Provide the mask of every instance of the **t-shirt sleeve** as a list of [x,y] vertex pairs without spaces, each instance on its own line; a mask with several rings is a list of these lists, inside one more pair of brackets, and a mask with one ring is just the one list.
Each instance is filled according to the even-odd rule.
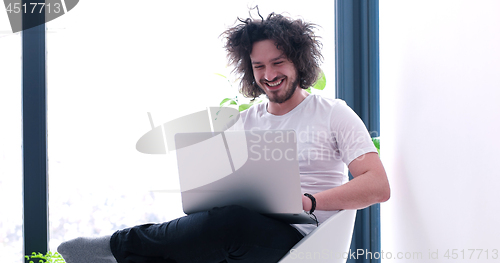
[[348,165],[355,159],[369,152],[378,152],[372,141],[370,135],[363,122],[355,112],[343,101],[339,100],[333,108],[331,118],[332,122],[331,123],[332,134],[337,148],[337,153],[344,163]]

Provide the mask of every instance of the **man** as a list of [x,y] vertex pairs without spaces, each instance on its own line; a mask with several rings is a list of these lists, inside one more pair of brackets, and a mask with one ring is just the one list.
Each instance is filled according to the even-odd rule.
[[[304,211],[315,211],[320,224],[339,209],[359,209],[388,199],[390,194],[389,184],[383,167],[364,125],[357,115],[342,101],[325,99],[319,96],[309,94],[304,90],[316,82],[320,71],[319,64],[321,60],[320,44],[313,32],[314,26],[299,20],[291,20],[280,15],[270,14],[267,19],[257,20],[248,19],[224,33],[229,60],[235,67],[235,72],[241,75],[241,90],[244,95],[254,97],[265,94],[270,102],[256,105],[241,114],[240,121],[234,125],[237,129],[295,130],[297,135],[298,155],[302,190],[307,196],[302,197]],[[229,206],[189,215],[163,224],[148,224],[117,231],[111,236],[93,239],[80,238],[63,243],[58,249],[68,263],[91,262],[277,262],[305,235],[314,229],[315,225],[291,225],[272,219],[238,206]],[[354,179],[349,182],[343,168],[346,163]]]

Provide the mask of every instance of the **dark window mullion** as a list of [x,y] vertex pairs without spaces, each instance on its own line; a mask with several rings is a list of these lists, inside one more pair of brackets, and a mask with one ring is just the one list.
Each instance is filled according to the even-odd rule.
[[[379,115],[379,66],[378,31],[378,0],[361,0],[357,1],[335,0],[336,27],[336,97],[342,99],[361,117],[372,136],[379,136],[380,132]],[[362,210],[358,210],[351,248],[352,250],[361,249],[365,252],[380,253],[380,207],[378,203]],[[349,258],[348,262],[368,262],[373,263],[380,262],[380,259],[371,259],[361,256],[356,259]]]
[[[44,12],[29,12],[22,17],[23,26],[22,37],[22,96],[23,140],[23,197],[24,209],[23,214],[24,254],[30,254],[34,252],[46,253],[48,249],[48,220],[47,143],[46,108],[46,96],[45,31],[45,17]],[[45,1],[33,1],[33,3],[40,3]]]

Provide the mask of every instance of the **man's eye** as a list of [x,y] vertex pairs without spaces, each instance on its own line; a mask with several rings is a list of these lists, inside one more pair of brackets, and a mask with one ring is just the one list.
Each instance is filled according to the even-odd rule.
[[279,61],[274,63],[276,65],[278,65],[283,63],[283,61]]
[[254,66],[254,69],[259,69],[263,68],[263,66]]

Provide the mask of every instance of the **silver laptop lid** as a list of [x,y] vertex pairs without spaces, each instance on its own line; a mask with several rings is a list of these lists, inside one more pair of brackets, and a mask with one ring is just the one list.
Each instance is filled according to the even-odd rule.
[[183,209],[186,214],[208,210],[215,207],[237,204],[264,214],[298,214],[303,212],[301,198],[299,166],[298,166],[295,131],[290,130],[278,130],[274,131],[230,131],[215,133],[208,132],[196,133],[177,133],[175,137]]

